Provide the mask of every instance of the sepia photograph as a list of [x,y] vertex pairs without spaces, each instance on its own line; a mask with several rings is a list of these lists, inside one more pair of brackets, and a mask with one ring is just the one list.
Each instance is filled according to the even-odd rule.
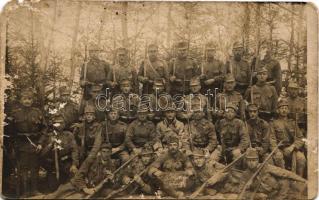
[[315,5],[309,2],[246,2],[168,1],[36,0],[9,0],[2,9],[0,19],[0,108],[1,143],[0,160],[1,198],[6,199],[251,199],[315,199],[318,192],[318,11]]

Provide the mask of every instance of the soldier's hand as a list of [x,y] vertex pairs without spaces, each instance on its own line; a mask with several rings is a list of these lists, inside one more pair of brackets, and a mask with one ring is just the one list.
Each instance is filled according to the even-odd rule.
[[135,175],[134,178],[135,182],[139,184],[142,184],[143,182],[143,181],[139,175]]
[[41,151],[42,149],[42,145],[38,144],[40,145],[37,145],[36,150],[37,153]]
[[287,157],[291,155],[294,150],[294,146],[292,145],[288,147],[283,150],[283,154]]
[[159,170],[158,170],[154,172],[153,175],[158,178],[161,176],[162,176],[162,172]]
[[123,184],[127,185],[128,184],[132,181],[131,180],[128,176],[125,176],[122,180]]
[[74,174],[77,173],[78,169],[75,165],[72,165],[70,168],[70,172]]
[[94,194],[96,190],[94,189],[96,188],[83,188],[83,192],[89,195],[90,195]]
[[112,153],[115,153],[120,151],[122,149],[119,147],[115,147],[117,148],[112,148]]
[[176,80],[176,76],[172,76],[169,78],[171,82],[174,82]]

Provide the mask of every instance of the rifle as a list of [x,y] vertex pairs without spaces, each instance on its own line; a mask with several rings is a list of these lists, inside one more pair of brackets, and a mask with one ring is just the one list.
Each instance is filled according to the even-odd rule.
[[[85,199],[89,199],[90,198],[102,189],[105,183],[107,183],[109,180],[108,176],[107,178],[106,178],[99,183],[95,188],[95,192],[92,194],[87,195],[85,198]],[[113,175],[113,176],[117,173],[123,168],[129,164],[132,160],[136,158],[139,154],[137,154],[135,155],[128,160],[122,165],[112,173]]]
[[237,199],[243,199],[243,196],[247,188],[252,182],[255,177],[256,177],[266,164],[269,160],[279,147],[282,143],[282,141],[279,142],[279,143],[268,156],[264,161],[259,167],[256,171],[249,179],[245,184],[242,190]]
[[[232,167],[242,158],[246,155],[246,152],[242,154],[234,160],[228,165],[226,166],[204,182],[195,192],[193,192],[189,198],[192,199],[196,198],[207,186],[210,182],[210,185],[212,185],[218,181],[225,172]],[[213,184],[212,183],[213,181]]]
[[189,118],[187,118],[188,128],[189,134],[190,144],[190,148],[193,152],[193,144],[192,135],[191,126]]
[[[297,169],[296,170],[297,166],[296,168],[297,164],[296,151],[294,150],[292,154],[292,171],[296,173]],[[295,117],[295,122],[294,126],[295,124],[294,131],[294,140],[296,139],[297,135],[298,128],[298,124],[297,119],[298,121],[298,116],[297,116],[298,114],[296,110]]]
[[[60,173],[59,175],[59,163],[58,150],[58,146],[57,141],[54,141],[54,155],[55,161],[56,177],[59,182]],[[53,131],[55,136],[57,136],[57,132],[55,130]]]
[[85,45],[85,51],[84,66],[84,73],[83,77],[85,85],[84,88],[84,96],[88,97],[86,96],[90,95],[88,93],[88,85],[86,84],[87,78],[87,68],[88,62],[89,58],[88,60],[87,49],[87,45]]

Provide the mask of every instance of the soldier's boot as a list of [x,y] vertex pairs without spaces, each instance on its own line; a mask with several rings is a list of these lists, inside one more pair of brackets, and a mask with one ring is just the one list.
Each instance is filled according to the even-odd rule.
[[297,162],[296,171],[299,176],[304,177],[304,175],[306,164],[306,159],[303,153],[298,151],[296,154],[296,160]]

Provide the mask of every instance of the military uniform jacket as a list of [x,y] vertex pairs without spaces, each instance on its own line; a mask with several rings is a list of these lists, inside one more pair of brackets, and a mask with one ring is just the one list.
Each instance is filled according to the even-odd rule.
[[87,124],[84,122],[74,129],[74,136],[79,147],[80,158],[83,160],[85,158],[87,159],[88,157],[92,159],[96,156],[98,152],[103,141],[102,128],[101,124],[95,121],[91,125]]
[[42,146],[44,147],[41,152],[41,156],[45,157],[46,159],[47,160],[53,163],[54,161],[54,145],[51,141],[53,137],[54,138],[61,141],[61,142],[58,146],[62,148],[58,148],[58,155],[60,159],[60,163],[67,160],[71,159],[72,160],[72,164],[76,166],[79,166],[79,154],[78,147],[76,143],[75,139],[72,133],[68,131],[64,131],[60,133],[57,133],[57,136],[52,132],[47,135],[46,136],[43,142]]
[[238,115],[239,115],[241,119],[243,119],[245,112],[245,102],[242,96],[239,92],[235,91],[230,91],[232,92],[225,92],[217,94],[216,101],[216,107],[215,109],[219,108],[219,110],[225,110],[226,106],[225,102],[226,103],[231,103],[237,106],[238,108]]
[[278,94],[280,94],[282,86],[281,68],[280,64],[277,60],[271,59],[269,60],[262,60],[260,64],[261,64],[261,67],[265,67],[267,69],[268,73],[268,80],[266,81],[275,81],[274,85]]
[[129,149],[130,150],[134,150],[132,149],[142,147],[145,145],[149,145],[153,146],[155,142],[156,138],[156,131],[154,123],[150,121],[140,122],[139,120],[135,120],[128,126],[126,136],[126,144]]
[[248,127],[248,131],[250,138],[251,143],[253,148],[258,147],[262,147],[263,151],[264,152],[259,152],[259,154],[267,153],[269,151],[270,147],[270,131],[271,131],[268,123],[264,120],[260,118],[255,119],[257,120],[249,119],[247,122]]
[[226,63],[226,72],[229,73],[233,74],[234,77],[236,81],[236,84],[241,85],[246,85],[248,86],[250,82],[251,74],[250,66],[249,66],[248,62],[242,59],[239,61],[232,59]]
[[60,109],[59,109],[63,116],[65,120],[65,124],[68,129],[71,125],[79,120],[79,110],[78,105],[71,101],[64,103],[60,103],[59,106]]
[[172,98],[169,94],[165,93],[161,93],[161,94],[154,95],[156,94],[151,94],[147,95],[144,99],[141,100],[144,102],[149,102],[151,113],[151,118],[157,120],[161,120],[164,115],[163,112],[163,108],[164,110],[171,101],[172,103]]
[[221,90],[222,83],[224,78],[224,76],[226,73],[226,69],[224,64],[220,61],[216,59],[214,59],[210,61],[203,62],[201,66],[201,74],[206,75],[205,79],[203,81],[210,79],[215,79],[214,83],[213,84],[208,86],[204,85],[203,84],[203,88],[206,90],[203,92],[207,92],[207,89],[211,89],[211,92],[213,92],[215,88],[219,88]]
[[[159,59],[155,60],[157,61],[152,62],[148,60],[142,62],[140,68],[139,67],[138,77],[147,77],[148,79],[153,81],[157,79],[163,79],[166,81],[168,81],[169,77],[168,68],[166,61]],[[147,83],[143,83],[144,92],[148,92],[152,89],[153,84],[152,84],[148,82]],[[146,91],[147,88],[149,91]]]
[[290,110],[289,116],[291,119],[296,120],[296,112],[297,114],[297,119],[298,123],[306,123],[307,117],[306,99],[298,96],[299,97],[293,98],[289,97],[287,98],[289,106],[289,112]]
[[28,136],[31,141],[36,144],[41,144],[43,139],[43,134],[45,126],[43,115],[39,108],[31,107],[22,107],[22,106],[12,111],[13,123],[14,136],[16,137],[16,147],[20,150],[18,151],[31,152],[35,152],[35,146],[31,145],[26,136]]
[[[192,142],[195,147],[203,148],[207,148],[211,154],[217,146],[217,139],[214,124],[203,117],[201,120],[191,120],[190,125],[188,124],[185,125],[185,135],[192,138]],[[189,139],[189,143],[190,145],[190,141]]]
[[193,94],[186,95],[184,98],[184,109],[179,111],[177,114],[177,116],[181,119],[185,119],[188,114],[193,113],[193,111],[203,111],[208,119],[211,119],[211,111],[210,113],[211,107],[210,103],[208,100],[207,96],[203,95],[199,93],[198,94],[192,93]]
[[86,159],[82,165],[81,166],[79,170],[71,180],[72,185],[79,191],[86,187],[91,188],[96,186],[102,181],[106,178],[107,172],[107,171],[111,172],[115,171],[116,167],[115,163],[112,159],[103,161],[100,156],[99,154],[95,156],[94,155],[94,159]]
[[[107,62],[97,59],[90,59],[88,63],[87,64],[86,81],[97,84],[106,84],[107,76],[110,70],[110,66]],[[84,66],[82,66],[80,79],[81,81],[85,81],[84,78]]]
[[181,60],[177,58],[173,58],[169,63],[169,75],[172,76],[176,76],[176,79],[180,79],[182,81],[174,81],[171,85],[171,89],[181,94],[185,91],[189,91],[189,84],[191,79],[200,75],[200,70],[195,60],[190,58],[184,59],[186,60]]
[[[277,107],[278,96],[276,91],[274,87],[266,83],[262,84],[261,83],[257,83],[250,88],[248,88],[245,94],[245,99],[250,102],[251,102],[251,92],[253,95],[253,102],[259,106],[259,108],[260,112],[264,111],[265,112],[269,112],[273,113],[276,111]],[[252,89],[252,93],[251,91]]]
[[229,121],[225,119],[221,120],[218,128],[219,128],[221,136],[221,141],[224,148],[234,147],[238,147],[243,153],[249,146],[249,136],[246,128],[243,121],[239,119],[235,118],[233,120]]
[[[156,135],[158,144],[158,148],[163,147],[163,145],[162,143],[167,133],[172,131],[180,138],[180,142],[184,134],[184,124],[180,121],[176,119],[174,119],[172,123],[169,123],[165,118],[164,120],[159,122],[156,126]],[[156,151],[156,148],[155,149]]]
[[211,162],[207,160],[206,164],[201,168],[194,168],[196,173],[196,181],[197,181],[196,185],[200,186],[210,178],[215,175],[218,171],[222,170],[225,166],[224,165],[214,161],[211,161]]
[[300,131],[299,127],[295,125],[295,121],[288,119],[280,118],[275,120],[270,123],[271,131],[270,139],[271,145],[271,149],[274,149],[280,141],[284,141],[281,147],[278,147],[281,149],[289,146],[294,143],[296,149],[300,150],[303,147],[304,143],[302,140],[303,138],[302,132]]
[[[106,126],[105,122],[102,124],[104,137],[107,143],[108,142],[112,145],[112,148],[121,147],[119,148],[124,149],[125,145],[125,139],[127,128],[127,124],[121,121],[118,121],[114,124],[110,123],[110,121],[108,121],[107,126],[107,133],[105,130]],[[109,141],[107,141],[108,139]]]
[[120,92],[119,87],[122,80],[127,80],[127,79],[131,81],[131,84],[133,92],[138,93],[138,86],[137,73],[135,69],[131,66],[127,64],[128,65],[122,66],[118,64],[117,64],[113,66],[112,67],[110,71],[107,76],[107,81],[108,83],[112,82],[116,82],[117,83],[117,87],[116,90]]
[[139,102],[139,97],[138,95],[134,93],[130,93],[129,95],[121,94],[117,94],[113,96],[112,101],[112,107],[118,108],[119,110],[120,117],[124,119],[125,118],[134,119],[136,118],[137,110]]

